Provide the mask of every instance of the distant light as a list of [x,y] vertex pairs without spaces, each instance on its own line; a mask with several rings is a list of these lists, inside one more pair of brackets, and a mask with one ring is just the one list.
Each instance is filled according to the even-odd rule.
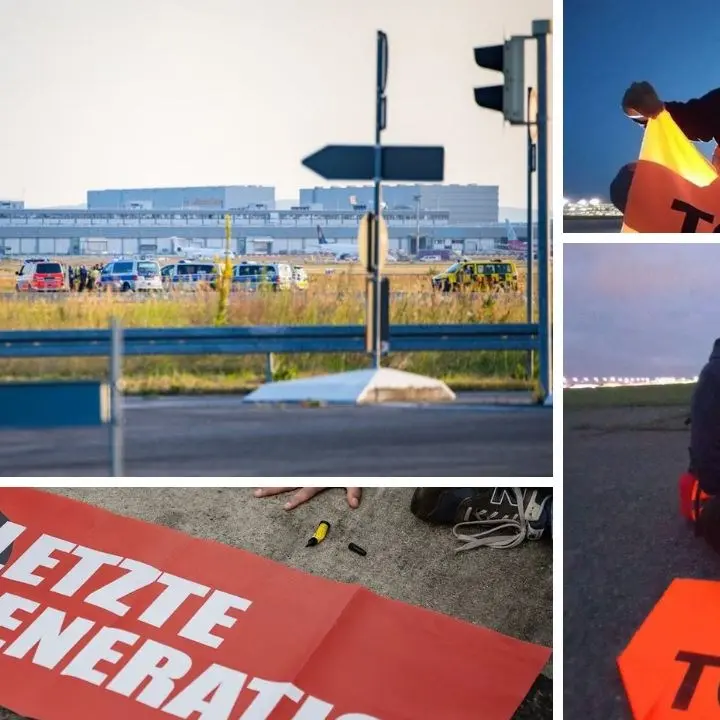
[[598,198],[593,198],[589,200],[589,204],[593,206],[599,205],[601,202],[602,201]]
[[570,204],[572,202],[569,199],[565,198],[563,198],[563,206]]
[[580,199],[577,204],[581,206],[586,206],[588,205],[588,201],[585,199]]
[[642,386],[652,386],[674,384],[688,384],[697,383],[698,377],[685,378],[681,377],[658,377],[652,378],[648,377],[640,378],[622,377],[611,377],[600,378],[594,377],[590,383],[588,378],[583,378],[581,383],[577,382],[578,378],[563,378],[563,386],[567,388],[587,386],[592,387]]

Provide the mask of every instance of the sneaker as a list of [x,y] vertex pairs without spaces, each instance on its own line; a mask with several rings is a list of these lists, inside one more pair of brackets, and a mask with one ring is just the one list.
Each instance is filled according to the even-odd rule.
[[434,524],[451,525],[461,522],[467,506],[474,494],[478,492],[478,488],[417,488],[413,495],[410,508],[412,513],[421,520]]
[[535,540],[552,535],[552,488],[420,488],[415,491],[410,510],[419,518],[430,522],[453,525],[453,535],[464,543],[456,552],[473,549],[478,547],[509,548],[516,547],[526,540]]
[[552,536],[552,488],[488,488],[476,490],[477,494],[465,508],[464,518],[453,527],[453,534],[464,543],[456,552],[483,547],[506,549],[515,547],[527,540],[538,540],[547,535]]

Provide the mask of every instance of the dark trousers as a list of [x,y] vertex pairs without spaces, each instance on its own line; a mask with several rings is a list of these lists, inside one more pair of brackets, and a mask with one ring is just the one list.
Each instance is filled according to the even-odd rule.
[[712,471],[703,470],[705,471],[694,470],[693,473],[698,479],[698,483],[701,490],[708,495],[720,495],[720,469]]
[[634,176],[637,163],[633,162],[622,167],[611,183],[610,188],[610,195],[611,201],[616,208],[624,214],[627,204],[630,189]]

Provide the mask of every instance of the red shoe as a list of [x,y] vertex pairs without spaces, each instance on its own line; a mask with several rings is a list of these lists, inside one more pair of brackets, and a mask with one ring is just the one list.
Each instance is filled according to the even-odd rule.
[[680,509],[681,515],[687,520],[693,522],[697,521],[698,507],[711,496],[700,490],[698,478],[686,471],[679,479]]

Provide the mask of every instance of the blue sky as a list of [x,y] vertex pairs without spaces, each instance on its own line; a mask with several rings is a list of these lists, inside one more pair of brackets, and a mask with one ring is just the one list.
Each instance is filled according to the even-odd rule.
[[684,100],[702,95],[720,85],[720,3],[716,0],[693,0],[685,4],[674,0],[568,0],[564,5],[564,110],[564,197],[595,196],[607,197],[609,183],[622,165],[637,158],[643,130],[623,115],[620,105],[625,88],[633,81],[646,80],[652,83],[663,100]]
[[563,245],[564,360],[563,373],[565,377],[583,376],[695,376],[709,356],[714,340],[720,336],[720,307],[718,303],[717,274],[720,263],[720,244],[570,244]]

